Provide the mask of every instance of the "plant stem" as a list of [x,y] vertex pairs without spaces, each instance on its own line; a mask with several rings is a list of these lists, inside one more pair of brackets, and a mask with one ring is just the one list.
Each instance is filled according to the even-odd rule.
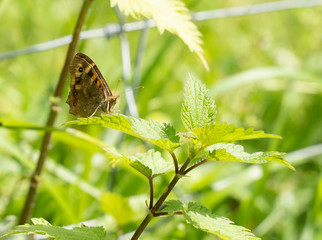
[[154,214],[160,208],[162,204],[169,194],[173,188],[180,178],[179,178],[178,174],[176,174],[173,179],[160,197],[157,202],[150,211],[147,215],[134,234],[131,239],[132,240],[137,240],[144,230],[148,224],[152,219]]
[[[38,180],[41,174],[46,158],[48,154],[49,146],[51,140],[52,132],[50,131],[46,131],[43,138],[42,143],[40,154],[38,159],[36,168],[30,179],[30,184],[28,193],[27,198],[25,202],[24,208],[20,217],[19,224],[24,224],[28,222],[30,217],[31,212],[33,207],[36,195],[39,182]],[[63,68],[53,97],[61,98],[66,81],[68,72],[68,68],[74,54],[81,30],[86,18],[87,13],[91,3],[94,0],[84,0],[77,22],[74,30],[73,37],[68,49],[67,54]],[[57,103],[52,103],[51,106],[49,115],[46,126],[49,127],[53,127],[59,110]]]
[[153,205],[153,194],[154,196],[153,191],[153,178],[151,177],[149,177],[149,181],[150,191],[150,198],[149,209],[152,209]]
[[192,158],[191,157],[193,156],[190,156],[185,162],[178,172],[179,173],[176,173],[172,180],[169,184],[167,188],[165,189],[163,193],[155,204],[142,222],[139,227],[134,234],[131,239],[132,240],[137,240],[140,236],[148,224],[152,219],[161,206],[172,190],[181,177],[182,177],[185,170],[189,164]]
[[150,212],[145,218],[142,222],[139,227],[134,234],[131,239],[132,240],[137,240],[140,236],[148,224],[152,219],[153,218],[153,214]]
[[175,173],[178,173],[178,162],[176,157],[174,153],[174,152],[171,151],[170,153],[173,159],[173,161],[175,169]]
[[[159,212],[152,215],[155,217],[164,216],[166,216],[170,214],[167,212]],[[177,211],[173,212],[173,215],[183,215],[183,212],[181,211]]]
[[192,170],[197,167],[208,161],[207,157],[206,159],[203,160],[193,165],[189,168],[186,170],[185,170],[183,174],[185,175]]
[[158,200],[151,210],[152,213],[155,213],[159,209],[174,187],[179,180],[180,179],[179,174],[176,174],[168,186]]

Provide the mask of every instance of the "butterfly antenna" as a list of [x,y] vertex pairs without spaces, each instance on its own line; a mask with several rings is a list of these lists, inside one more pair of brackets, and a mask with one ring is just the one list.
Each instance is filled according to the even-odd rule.
[[119,79],[114,90],[114,94],[115,93],[119,85],[120,81],[120,79]]
[[137,89],[144,88],[144,86],[137,86],[139,87],[132,88],[124,91],[119,94],[123,94]]

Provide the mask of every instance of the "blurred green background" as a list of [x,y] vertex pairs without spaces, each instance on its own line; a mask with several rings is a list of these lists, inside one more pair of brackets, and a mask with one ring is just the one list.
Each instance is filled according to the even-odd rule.
[[[273,164],[257,166],[234,163],[210,163],[203,165],[178,184],[170,198],[199,202],[217,214],[228,217],[236,223],[251,229],[256,235],[265,239],[322,239],[322,55],[322,7],[313,7],[202,21],[196,23],[203,35],[205,56],[210,66],[210,72],[206,71],[195,54],[191,53],[179,38],[166,32],[160,36],[156,28],[147,30],[146,45],[140,51],[143,57],[139,84],[145,88],[136,90],[136,103],[140,118],[172,123],[179,132],[184,130],[180,118],[183,84],[190,71],[206,84],[216,101],[218,113],[217,120],[245,128],[252,127],[283,136],[283,140],[256,140],[242,143],[248,152],[273,150],[290,153],[288,159],[297,168],[296,172]],[[134,231],[144,217],[144,202],[148,197],[148,184],[145,179],[126,166],[113,167],[96,146],[80,140],[65,132],[54,132],[48,159],[42,178],[32,217],[43,217],[54,225],[69,225],[92,219],[99,219],[112,236]],[[7,125],[29,125],[44,126],[48,117],[50,102],[66,55],[67,45],[50,50],[0,61],[0,121]],[[65,1],[15,1],[1,0],[0,5],[0,53],[12,51],[65,36],[73,32],[82,1],[73,0]],[[21,213],[29,184],[29,179],[38,157],[43,132],[28,130],[13,130],[1,128],[0,133],[0,233],[6,230],[5,225]],[[96,62],[111,88],[114,89],[121,78],[117,91],[121,94],[118,108],[122,114],[128,114],[123,89],[120,38],[114,37],[109,39],[97,38],[81,41],[78,50],[88,55]],[[143,209],[142,215],[118,229],[112,218],[103,218],[99,196],[101,191],[110,191],[128,197]],[[142,239],[214,239],[214,237],[186,225],[180,216],[153,220]],[[145,151],[147,147],[138,140],[111,130],[98,127],[74,127],[129,154]],[[84,30],[101,28],[110,23],[117,23],[118,19],[109,1],[96,1],[92,5]],[[238,1],[186,0],[187,7],[193,12],[258,4],[266,1]],[[56,126],[61,127],[64,122],[75,119],[68,112],[67,98],[69,87],[68,78]],[[137,57],[141,31],[127,33],[130,44],[132,67]],[[155,198],[160,195],[173,175],[155,178]],[[179,158],[185,155],[184,151],[177,151]],[[126,18],[130,22],[136,19]]]

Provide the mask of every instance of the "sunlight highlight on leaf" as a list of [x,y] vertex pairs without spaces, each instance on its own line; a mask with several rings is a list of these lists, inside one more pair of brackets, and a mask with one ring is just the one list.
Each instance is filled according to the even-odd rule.
[[295,170],[294,167],[289,164],[289,162],[282,158],[286,156],[286,153],[274,152],[275,151],[267,152],[257,152],[250,154],[244,151],[244,146],[238,145],[231,143],[219,143],[208,147],[206,150],[208,160],[213,161],[219,161],[238,162],[258,164],[262,164],[270,162],[276,162],[282,164],[286,166],[292,170]]
[[173,163],[165,160],[161,157],[161,153],[153,150],[150,150],[144,153],[139,153],[132,157],[129,158],[132,160],[129,165],[136,169],[149,178],[150,177],[154,178],[155,177],[173,170]]
[[44,235],[47,237],[56,239],[73,240],[77,239],[80,240],[85,240],[89,239],[98,240],[103,240],[105,236],[106,232],[102,226],[98,227],[86,227],[88,226],[75,227],[72,229],[66,229],[62,227],[57,226],[53,226],[48,222],[42,218],[33,218],[32,220],[33,224],[29,225],[30,224],[20,225],[15,227],[7,234],[0,236],[2,238],[15,234],[21,233],[28,234],[39,234]]
[[163,159],[160,153],[153,150],[150,150],[144,153],[138,153],[134,156],[126,156],[118,152],[115,148],[109,147],[111,148],[106,148],[106,155],[110,161],[114,162],[115,164],[119,162],[124,162],[128,164],[133,168],[148,178],[153,178],[157,176],[168,172],[174,169],[173,163]]
[[189,74],[188,78],[185,84],[184,93],[184,97],[182,106],[181,111],[181,118],[184,125],[186,129],[190,131],[197,127],[202,127],[214,121],[217,113],[216,108],[215,101],[209,96],[208,91],[205,85],[201,81],[197,79],[191,74]]
[[260,238],[256,237],[250,230],[244,227],[236,225],[230,220],[227,218],[213,214],[210,210],[203,206],[197,203],[193,202],[189,202],[187,205],[178,200],[165,201],[166,208],[162,210],[169,213],[170,215],[177,211],[183,211],[183,215],[188,223],[192,225],[196,228],[211,234],[215,235],[220,238],[226,240],[260,240]]
[[193,130],[194,136],[191,136],[197,138],[192,140],[198,143],[198,142],[205,148],[211,145],[218,143],[223,143],[232,142],[240,140],[246,140],[264,138],[275,138],[280,139],[281,137],[277,135],[264,133],[264,131],[256,131],[252,128],[245,129],[243,128],[236,128],[234,124],[230,125],[226,123],[215,122],[205,126],[201,128],[194,128]]
[[125,133],[142,139],[160,147],[170,152],[181,145],[179,142],[180,138],[176,135],[176,131],[171,124],[161,123],[151,120],[147,121],[143,119],[138,119],[133,117],[129,117],[121,114],[113,114],[111,115],[101,115],[100,117],[80,118],[76,120],[65,123],[65,125],[70,125],[74,124],[81,125],[98,125],[114,129]]
[[219,237],[226,240],[258,240],[261,238],[256,237],[250,230],[244,227],[236,225],[232,221],[227,218],[213,214],[210,210],[203,206],[196,203],[190,202],[187,207],[184,215],[188,223],[193,225],[196,228]]
[[209,70],[209,67],[205,59],[203,54],[203,50],[201,46],[203,43],[201,39],[201,34],[195,24],[191,21],[191,17],[188,10],[183,2],[178,0],[111,0],[111,7],[118,5],[119,9],[127,16],[131,16],[137,18],[141,15],[147,18],[150,18],[154,20],[161,34],[162,34],[164,30],[168,30],[170,32],[179,36],[189,48],[191,52],[195,52],[198,56],[207,70]]

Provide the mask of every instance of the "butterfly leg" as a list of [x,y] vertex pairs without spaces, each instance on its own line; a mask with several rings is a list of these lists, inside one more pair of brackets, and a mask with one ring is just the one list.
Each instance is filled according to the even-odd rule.
[[101,103],[95,110],[93,113],[94,114],[92,114],[88,117],[93,117],[101,106]]
[[109,107],[110,103],[108,102],[107,101],[106,112],[107,113],[111,112],[109,111]]

